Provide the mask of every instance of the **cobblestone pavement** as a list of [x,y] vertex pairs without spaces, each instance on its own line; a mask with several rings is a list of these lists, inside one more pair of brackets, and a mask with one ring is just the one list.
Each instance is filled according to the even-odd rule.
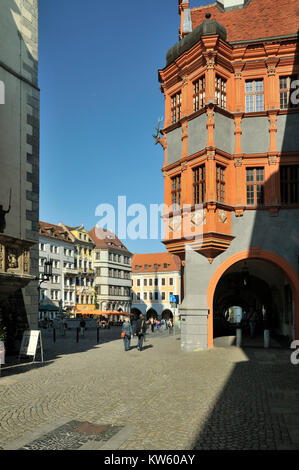
[[[133,338],[131,351],[125,352],[118,328],[100,331],[100,344],[96,344],[96,330],[87,331],[77,344],[75,331],[67,331],[65,338],[57,334],[57,341],[53,343],[51,331],[43,331],[45,363],[25,364],[4,367],[0,380],[0,447],[7,449],[29,448],[34,441],[42,442],[41,448],[45,448],[45,435],[70,423],[88,423],[108,429],[121,430],[111,439],[101,444],[103,449],[156,450],[223,449],[299,449],[299,367],[290,364],[290,350],[275,348],[267,350],[260,348],[241,349],[232,347],[185,353],[181,352],[179,338],[162,332],[151,334],[147,337],[144,350],[140,352],[136,349],[137,339]],[[96,438],[91,444],[83,439],[81,448],[99,448]],[[60,439],[59,446],[64,446]]]

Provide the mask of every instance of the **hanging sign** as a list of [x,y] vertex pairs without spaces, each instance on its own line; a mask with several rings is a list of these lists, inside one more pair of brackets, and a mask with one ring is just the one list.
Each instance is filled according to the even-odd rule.
[[19,357],[20,359],[20,356],[33,356],[33,361],[35,360],[36,352],[39,344],[41,350],[41,354],[42,360],[43,362],[43,354],[42,343],[41,334],[40,330],[27,330],[25,331],[24,331],[20,350]]

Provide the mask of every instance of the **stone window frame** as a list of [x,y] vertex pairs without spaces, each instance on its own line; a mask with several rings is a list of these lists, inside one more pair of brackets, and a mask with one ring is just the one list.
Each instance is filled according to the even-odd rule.
[[[253,79],[245,80],[245,107],[246,113],[257,112],[261,112],[265,110],[265,104],[264,93],[265,89],[264,84],[264,79],[262,78],[255,78],[257,79]],[[262,96],[263,97],[262,101],[263,105],[260,109],[257,105],[258,99],[258,97]],[[260,83],[262,83],[262,89],[258,89],[256,85]],[[247,90],[247,85],[249,84],[253,85],[251,90]],[[247,99],[251,97],[252,97],[252,103]]]
[[[280,75],[279,78],[279,82],[280,104],[280,109],[284,109],[297,108],[299,107],[299,104],[293,104],[291,101],[291,95],[295,89],[295,87],[293,90],[291,86],[293,81],[295,81],[299,78],[297,74],[292,74],[294,75]],[[286,80],[285,86],[283,88],[282,84],[282,80]]]
[[[264,205],[264,194],[265,174],[265,170],[264,166],[253,167],[249,166],[250,167],[246,167],[246,204],[249,206],[259,206]],[[252,179],[248,179],[250,169],[253,170],[253,175]],[[262,179],[260,179],[259,173],[262,169]],[[260,192],[258,188],[260,185]],[[259,198],[259,191],[261,196]]]
[[217,202],[224,203],[225,203],[226,194],[225,187],[225,173],[226,167],[223,165],[217,163],[216,166],[216,186]]
[[206,199],[206,169],[205,164],[204,164],[194,167],[193,170],[193,199],[194,205],[204,203]]
[[171,120],[172,124],[178,123],[181,118],[182,100],[182,94],[181,90],[171,96]]
[[181,177],[181,173],[179,173],[171,178],[171,187],[172,201],[172,205],[182,206],[181,205],[181,194],[182,184]]
[[215,75],[215,97],[216,105],[223,109],[227,109],[227,79],[224,78],[219,75]]
[[199,111],[201,109],[205,106],[206,86],[205,74],[193,81],[192,83],[193,85],[193,112]]
[[299,203],[299,165],[280,165],[280,183],[281,203],[284,204],[290,205]]

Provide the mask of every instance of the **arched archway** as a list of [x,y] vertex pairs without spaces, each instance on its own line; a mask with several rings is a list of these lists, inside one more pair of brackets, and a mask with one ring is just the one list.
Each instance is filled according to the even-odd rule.
[[[215,306],[215,295],[217,287],[221,279],[228,273],[232,274],[236,265],[240,262],[254,260],[266,262],[273,266],[276,271],[280,271],[285,277],[292,293],[294,308],[294,330],[295,338],[299,338],[299,277],[295,270],[281,257],[271,252],[261,250],[257,248],[253,248],[253,249],[241,252],[229,258],[222,263],[211,278],[207,292],[207,297],[209,309],[208,326],[208,347],[213,348],[213,340],[214,314],[218,312],[214,312]],[[288,284],[286,282],[286,289]],[[244,299],[243,294],[242,297]]]
[[162,314],[162,319],[168,320],[169,318],[173,320],[173,312],[172,314],[171,310],[167,309],[163,311]]
[[147,312],[146,316],[147,320],[151,318],[158,318],[158,314],[157,313],[154,309],[150,308]]
[[133,320],[133,321],[137,321],[142,313],[139,309],[135,308],[133,308],[132,307],[131,312],[134,315]]

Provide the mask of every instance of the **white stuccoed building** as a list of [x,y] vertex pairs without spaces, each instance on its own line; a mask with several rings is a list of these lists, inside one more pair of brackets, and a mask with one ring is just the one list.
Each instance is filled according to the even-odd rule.
[[56,317],[60,305],[65,310],[72,313],[75,306],[75,290],[76,286],[75,281],[76,271],[74,268],[74,245],[68,233],[62,227],[52,224],[44,222],[40,222],[39,253],[39,272],[41,280],[44,271],[44,263],[47,261],[52,261],[52,276],[50,280],[46,281],[41,284],[40,293],[39,318],[42,319],[45,317],[52,319]]
[[88,233],[96,245],[94,252],[94,258],[93,263],[95,271],[95,283],[96,301],[100,310],[107,311],[130,312],[131,308],[131,288],[132,284],[131,277],[131,259],[132,255],[118,238],[111,232],[95,227]]

